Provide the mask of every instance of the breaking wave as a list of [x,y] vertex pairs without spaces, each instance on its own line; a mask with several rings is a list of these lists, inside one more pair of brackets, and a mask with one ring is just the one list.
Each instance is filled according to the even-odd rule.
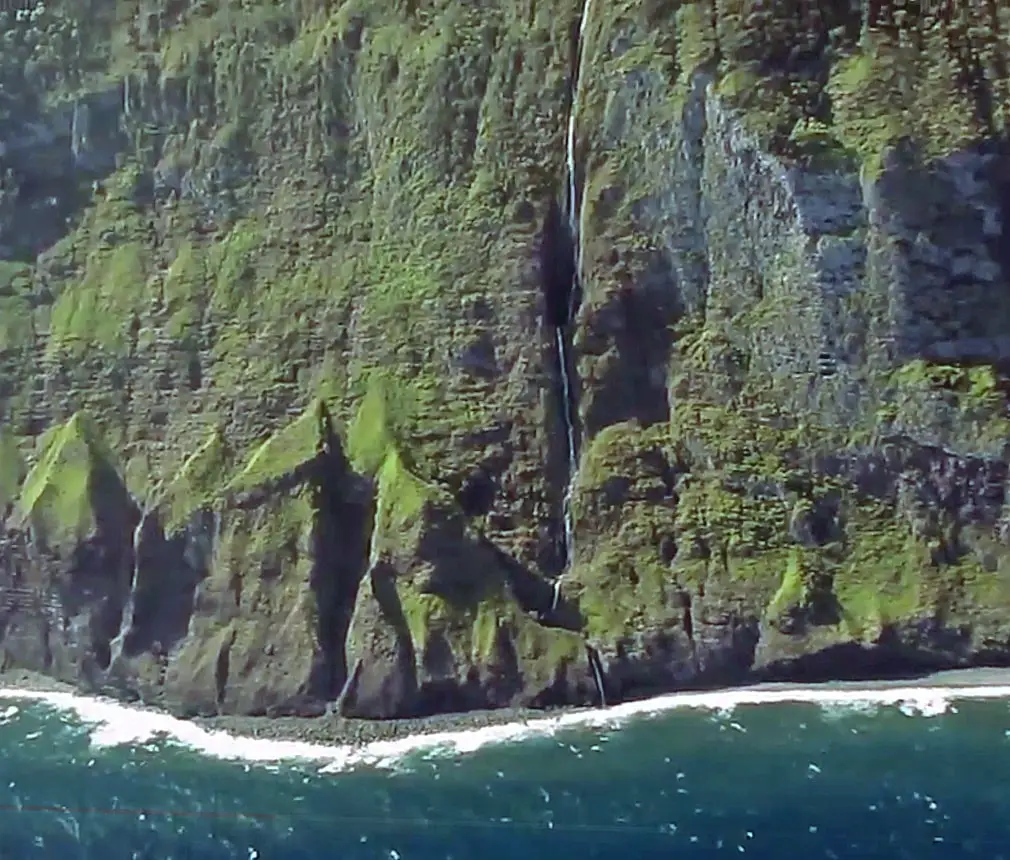
[[[632,721],[652,718],[680,710],[707,711],[729,719],[738,708],[780,704],[816,705],[828,715],[896,708],[906,716],[931,717],[955,711],[957,701],[1010,699],[1010,685],[969,684],[936,686],[841,687],[837,686],[737,688],[713,692],[674,693],[643,700],[623,703],[604,709],[570,711],[501,724],[426,732],[395,739],[356,744],[327,745],[302,741],[255,738],[207,728],[193,722],[152,710],[72,693],[0,688],[0,701],[32,702],[72,714],[90,730],[90,746],[99,749],[142,743],[161,738],[212,758],[260,764],[297,761],[319,764],[321,773],[338,773],[362,767],[394,768],[405,759],[421,753],[452,756],[472,753],[482,748],[586,729],[618,728]],[[20,711],[13,703],[0,712],[0,725],[15,719]]]

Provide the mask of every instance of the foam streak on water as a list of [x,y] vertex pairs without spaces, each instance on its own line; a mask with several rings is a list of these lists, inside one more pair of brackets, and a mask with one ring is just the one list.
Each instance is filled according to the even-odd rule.
[[0,856],[28,860],[142,859],[247,860],[254,858],[368,860],[514,859],[693,860],[747,856],[768,860],[795,857],[841,860],[945,860],[1010,858],[1010,685],[982,686],[1003,676],[976,673],[902,686],[764,687],[665,696],[597,711],[562,713],[504,725],[415,736],[356,748],[237,738],[154,712],[69,694],[0,689],[0,783]]
[[[224,731],[209,730],[197,724],[154,711],[69,693],[0,688],[0,700],[38,702],[73,713],[81,722],[92,727],[91,744],[97,749],[126,745],[137,745],[161,736],[213,758],[261,763],[296,760],[319,763],[324,773],[336,773],[363,766],[392,768],[409,755],[424,751],[450,755],[472,753],[484,747],[555,735],[566,730],[616,728],[636,719],[654,717],[677,710],[701,710],[731,715],[738,707],[794,703],[814,704],[827,709],[897,707],[903,714],[928,717],[947,713],[956,701],[1010,699],[1010,685],[867,688],[799,687],[778,689],[756,688],[694,693],[676,693],[639,701],[617,704],[604,709],[573,711],[499,725],[419,734],[393,740],[376,741],[360,746],[318,744],[234,736]],[[0,712],[0,720],[12,718],[17,709]]]

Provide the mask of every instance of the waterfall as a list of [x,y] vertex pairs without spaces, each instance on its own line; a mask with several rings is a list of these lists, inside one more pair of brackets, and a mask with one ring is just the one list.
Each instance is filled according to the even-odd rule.
[[584,0],[579,26],[572,77],[566,144],[568,228],[574,250],[574,273],[568,296],[566,317],[555,326],[555,340],[560,377],[562,385],[562,416],[565,425],[568,473],[563,498],[564,555],[562,572],[555,581],[551,609],[556,610],[560,600],[562,579],[571,561],[574,551],[574,528],[572,510],[572,493],[578,465],[574,389],[570,375],[571,366],[565,328],[574,321],[578,289],[582,273],[581,210],[578,192],[578,180],[576,160],[576,123],[585,31],[592,0]]
[[134,594],[139,566],[139,548],[143,529],[151,509],[145,508],[142,512],[140,519],[134,530],[132,538],[132,566],[126,602],[122,612],[119,632],[111,644],[112,658],[112,663],[121,655],[127,634],[132,625],[134,609]]
[[597,651],[593,646],[587,643],[586,648],[587,661],[590,667],[599,698],[599,703],[601,708],[607,708],[607,703],[602,668],[600,659]]
[[575,67],[573,73],[566,142],[568,194],[568,208],[569,228],[575,250],[575,278],[569,304],[570,318],[574,315],[576,287],[582,277],[582,244],[581,240],[582,208],[578,195],[576,153],[576,128],[579,88],[582,76],[585,36],[592,0],[584,0],[579,26],[576,49]]
[[119,631],[111,644],[111,658],[110,665],[121,655],[127,634],[132,626],[134,610],[134,594],[140,565],[139,550],[144,528],[148,518],[158,506],[158,495],[164,482],[159,482],[149,496],[147,502],[141,507],[141,514],[132,536],[132,565],[126,601],[122,612]]
[[568,472],[563,501],[563,520],[566,562],[570,560],[573,550],[573,528],[571,504],[573,481],[577,468],[577,457],[575,423],[573,391],[569,374],[567,348],[562,327],[558,326],[555,330],[555,339],[558,352],[559,371],[562,384],[562,412],[566,435]]

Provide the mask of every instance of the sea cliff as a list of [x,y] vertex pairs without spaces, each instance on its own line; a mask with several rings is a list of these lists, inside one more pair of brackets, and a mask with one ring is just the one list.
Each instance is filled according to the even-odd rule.
[[643,2],[388,0],[182,0],[176,3],[59,1],[0,13],[0,664],[196,716],[312,715],[399,718],[473,709],[581,705],[691,687],[798,678],[834,679],[1010,662],[1010,510],[1007,506],[1010,279],[1010,18],[995,2],[840,3],[647,0]]

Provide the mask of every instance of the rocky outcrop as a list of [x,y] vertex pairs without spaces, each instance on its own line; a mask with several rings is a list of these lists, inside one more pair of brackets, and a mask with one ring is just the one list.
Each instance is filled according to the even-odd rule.
[[769,677],[847,677],[1010,659],[1010,590],[1007,515],[1010,165],[1006,25],[991,3],[968,2],[915,11],[892,3],[746,6],[727,0],[638,4],[393,2],[137,2],[126,11],[81,0],[0,14],[0,651],[3,667],[26,668],[187,713],[314,714],[329,709],[375,718],[516,705],[591,704],[664,690]]

